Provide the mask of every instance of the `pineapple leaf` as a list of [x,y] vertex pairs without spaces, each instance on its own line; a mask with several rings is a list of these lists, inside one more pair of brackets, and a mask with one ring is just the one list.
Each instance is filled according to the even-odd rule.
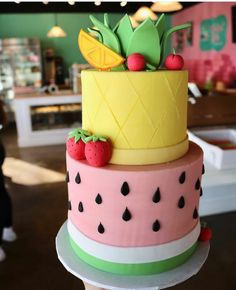
[[90,15],[90,18],[92,22],[98,29],[102,36],[103,42],[103,44],[107,46],[117,53],[120,54],[120,45],[118,37],[115,34],[111,29],[107,27],[101,22],[96,18],[94,16]]
[[156,69],[157,68],[149,63],[146,63],[146,66],[149,71],[155,71]]
[[127,56],[134,53],[138,53],[142,54],[145,58],[147,62],[156,67],[159,65],[160,59],[160,41],[158,32],[153,22],[148,18],[134,30],[129,43],[126,56]]
[[112,27],[110,25],[108,13],[104,13],[104,25],[108,28],[110,29]]
[[115,71],[123,71],[127,70],[127,68],[125,64],[123,64],[117,67],[114,67],[110,70]]
[[158,31],[159,36],[160,40],[161,40],[165,31],[165,15],[163,12],[156,22],[155,25]]
[[186,23],[186,24],[176,26],[170,29],[164,33],[161,43],[161,63],[163,63],[165,55],[167,43],[167,41],[171,34],[179,30],[186,29],[191,27],[191,24],[190,23]]
[[133,32],[133,30],[131,22],[129,16],[126,14],[119,22],[115,32],[119,39],[121,47],[121,51],[122,55],[126,55],[127,50],[129,45],[129,40],[131,39]]
[[93,28],[88,28],[88,31],[92,33],[96,34],[97,37],[100,42],[103,43],[102,35],[101,34],[97,29]]

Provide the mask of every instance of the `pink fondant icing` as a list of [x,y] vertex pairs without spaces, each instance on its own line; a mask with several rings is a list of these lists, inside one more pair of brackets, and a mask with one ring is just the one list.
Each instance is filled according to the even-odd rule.
[[[179,239],[187,234],[196,226],[198,219],[193,218],[194,208],[198,209],[199,203],[200,189],[195,189],[195,184],[198,178],[201,181],[203,152],[196,144],[190,142],[189,152],[183,157],[170,163],[156,165],[136,166],[130,166],[110,165],[100,168],[96,168],[88,165],[86,161],[75,161],[67,155],[67,168],[70,180],[68,184],[69,199],[71,202],[71,209],[68,213],[68,217],[77,228],[84,234],[94,240],[105,244],[119,246],[143,246],[158,245]],[[130,193],[125,196],[121,194],[121,185],[126,181],[129,185]],[[152,198],[159,186],[161,198],[158,203],[153,203]],[[128,221],[123,221],[122,216],[127,206],[132,218]],[[152,231],[152,226],[156,219],[160,222],[160,230],[156,232]],[[186,181],[182,184],[179,183],[179,177],[184,170],[186,173]],[[180,209],[178,206],[178,202],[181,196],[184,196],[185,202],[184,208]],[[94,201],[98,193],[102,196],[102,203],[98,204]],[[102,235],[97,229],[100,223],[104,226],[105,231]],[[81,181],[78,185],[74,179],[79,171]],[[83,205],[83,212],[78,211],[78,206],[81,201]]]

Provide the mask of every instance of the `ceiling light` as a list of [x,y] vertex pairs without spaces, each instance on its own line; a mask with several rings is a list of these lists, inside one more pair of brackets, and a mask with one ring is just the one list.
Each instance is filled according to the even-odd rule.
[[55,38],[64,37],[67,35],[65,31],[57,24],[57,14],[53,15],[55,16],[55,25],[48,31],[47,36],[51,38]]
[[140,7],[133,16],[133,17],[136,21],[141,22],[148,18],[150,18],[152,20],[157,20],[158,17],[157,16],[151,9],[145,6],[141,7]]
[[47,5],[49,2],[47,1],[43,1],[43,4]]
[[121,8],[122,7],[126,6],[127,2],[128,1],[122,1],[120,4]]
[[74,5],[75,3],[75,1],[68,1],[69,6],[70,5]]
[[178,3],[180,2],[168,1],[163,2],[165,1],[161,2],[156,2],[151,6],[151,10],[157,12],[169,12],[181,10],[183,8],[182,4]]
[[100,6],[101,5],[101,1],[96,1],[93,3],[97,6]]
[[47,34],[47,36],[52,38],[55,37],[53,38],[61,37],[65,37],[66,35],[65,31],[60,27],[60,26],[56,25],[52,27]]

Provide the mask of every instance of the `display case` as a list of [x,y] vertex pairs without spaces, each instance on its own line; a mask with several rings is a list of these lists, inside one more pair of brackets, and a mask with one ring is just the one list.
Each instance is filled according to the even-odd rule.
[[66,137],[69,131],[73,128],[80,127],[81,125],[81,95],[70,93],[72,92],[60,92],[55,95],[30,94],[16,95],[14,102],[15,115],[17,128],[18,142],[19,147],[37,146],[55,144],[65,143]]
[[7,39],[0,39],[0,53],[1,55],[10,59],[10,62],[13,73],[13,84],[15,93],[22,92],[35,91],[35,88],[39,88],[42,83],[42,76],[41,55],[40,40],[37,38],[11,38]]

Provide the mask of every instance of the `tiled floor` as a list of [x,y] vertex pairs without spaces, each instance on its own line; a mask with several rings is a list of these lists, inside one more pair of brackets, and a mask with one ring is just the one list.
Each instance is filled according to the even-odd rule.
[[[55,237],[59,228],[66,218],[67,206],[67,193],[65,182],[47,183],[32,185],[16,184],[7,179],[7,183],[13,200],[14,210],[14,225],[19,237],[15,243],[9,244],[4,244],[4,248],[7,254],[7,260],[0,264],[0,290],[62,290],[66,289],[75,290],[80,290],[84,289],[82,283],[76,278],[65,270],[58,260],[55,249]],[[214,235],[211,245],[211,249],[209,257],[199,274],[185,282],[172,288],[178,290],[236,290],[236,212],[204,218],[213,229]],[[3,135],[3,139],[6,146],[8,156],[23,160],[23,161],[64,174],[65,170],[65,150],[63,145],[19,149],[16,144],[16,134],[14,128],[6,131]]]

